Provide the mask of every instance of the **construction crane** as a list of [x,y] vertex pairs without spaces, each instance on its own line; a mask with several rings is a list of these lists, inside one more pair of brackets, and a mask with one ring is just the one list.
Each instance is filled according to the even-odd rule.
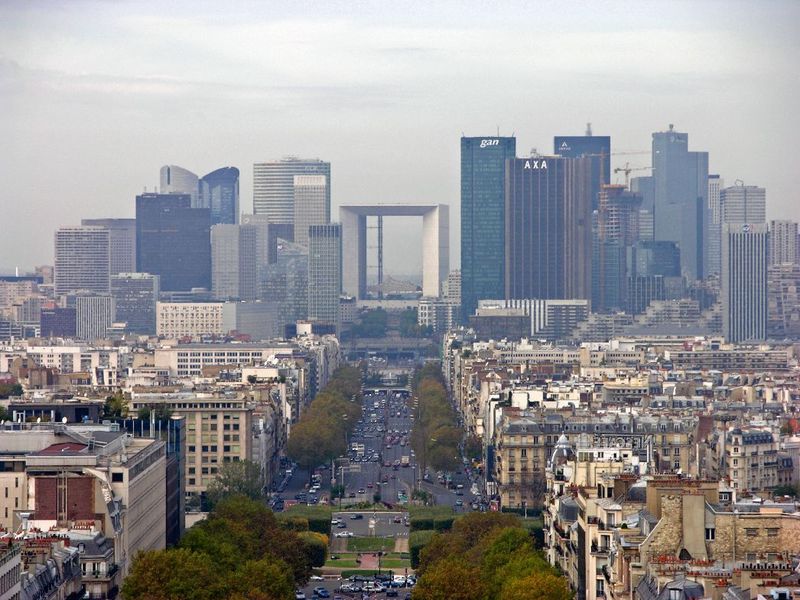
[[634,171],[647,170],[653,169],[653,166],[635,167],[630,167],[628,162],[626,162],[624,167],[619,167],[614,169],[615,174],[622,172],[625,174],[625,187],[628,188],[629,184],[630,173]]

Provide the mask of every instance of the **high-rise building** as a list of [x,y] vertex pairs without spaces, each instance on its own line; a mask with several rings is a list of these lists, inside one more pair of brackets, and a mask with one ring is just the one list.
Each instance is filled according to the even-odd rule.
[[82,219],[82,226],[104,227],[110,231],[110,267],[112,276],[118,273],[136,271],[136,219],[115,218],[113,219]]
[[722,208],[721,193],[724,183],[718,174],[709,174],[708,179],[708,214],[709,222],[707,230],[706,276],[719,275],[720,271],[721,263],[722,223]]
[[637,314],[644,312],[652,301],[680,297],[684,288],[680,268],[680,252],[675,242],[661,241],[641,241],[635,245],[626,249],[626,270],[628,278],[626,295],[627,299],[626,312]]
[[596,312],[620,310],[625,306],[627,277],[626,266],[626,249],[639,242],[641,196],[628,191],[624,185],[602,185],[599,195],[594,255],[594,267],[592,271],[592,309]]
[[212,291],[215,299],[224,299],[255,300],[257,296],[257,227],[252,225],[240,225],[218,224],[211,227],[212,263]]
[[188,291],[194,288],[211,289],[210,211],[206,208],[192,208],[190,195],[184,194],[156,194],[148,193],[136,197],[137,255],[137,271],[149,273],[160,276],[160,288],[165,291]]
[[505,161],[516,156],[516,137],[461,137],[461,238],[462,314],[464,323],[477,307],[480,299],[503,297],[505,292],[504,273],[503,266],[505,259]]
[[59,228],[55,234],[55,255],[54,288],[55,294],[59,296],[78,291],[85,291],[101,293],[108,293],[110,288],[110,231],[103,227],[69,227]]
[[789,264],[798,264],[797,247],[798,223],[794,221],[784,220],[771,220],[770,224],[769,259],[770,265]]
[[67,307],[51,306],[49,307],[43,307],[41,311],[41,337],[46,338],[56,337],[71,338],[76,336],[76,309],[73,307]]
[[772,339],[783,339],[787,338],[800,339],[800,264],[794,263],[776,263],[768,268],[768,313],[767,334]]
[[331,224],[327,225],[311,225],[309,230],[308,287],[308,320],[335,325],[338,330],[339,322],[339,299],[342,293],[342,251],[341,224]]
[[121,273],[111,277],[111,293],[115,303],[115,322],[125,323],[125,330],[134,333],[150,335],[155,334],[156,326],[156,305],[159,294],[159,276],[147,273]]
[[758,341],[766,339],[767,311],[767,259],[768,231],[765,223],[723,224],[723,233],[721,285],[723,328],[723,334],[728,342]]
[[731,187],[723,188],[720,192],[721,220],[722,224],[733,224],[756,223],[761,224],[766,223],[766,189],[756,186],[735,185]]
[[267,266],[265,278],[259,279],[259,293],[261,298],[277,305],[278,309],[278,321],[281,327],[294,324],[299,320],[306,320],[308,313],[308,269],[309,265],[308,248],[288,241],[281,241],[276,248],[276,261]]
[[670,124],[669,131],[652,133],[655,240],[677,242],[680,248],[682,273],[690,280],[701,279],[705,276],[705,258],[707,250],[704,243],[708,220],[708,152],[688,152],[688,134],[676,132]]
[[566,299],[591,299],[591,280],[592,246],[591,214],[592,164],[590,158],[532,157],[506,160],[505,229],[505,298]]
[[326,180],[326,205],[330,207],[330,186],[331,164],[318,159],[302,159],[295,157],[287,157],[281,160],[254,164],[253,203],[255,214],[267,215],[271,223],[280,224],[293,224],[294,216],[294,175],[323,175]]
[[234,167],[223,167],[204,176],[199,182],[199,200],[198,207],[210,209],[212,225],[219,224],[237,224],[239,220],[239,170]]
[[591,191],[592,201],[592,210],[597,209],[599,202],[599,194],[601,190],[601,186],[610,184],[611,166],[610,168],[611,141],[610,136],[593,136],[589,125],[585,136],[554,136],[554,154],[569,158],[589,157],[592,162],[592,176],[593,186]]
[[114,323],[114,299],[109,295],[76,294],[78,295],[68,295],[66,299],[67,307],[74,307],[76,318],[76,338],[86,341],[91,341],[104,338],[108,328]]
[[327,189],[327,178],[323,175],[295,175],[293,180],[294,210],[293,222],[294,226],[294,242],[308,246],[308,236],[309,226],[330,223],[330,210],[329,195]]
[[630,180],[630,190],[635,193],[639,194],[642,198],[642,209],[652,212],[654,208],[655,200],[655,183],[653,175],[646,176],[632,177]]
[[190,171],[181,167],[173,165],[165,165],[160,170],[160,187],[159,192],[162,194],[186,194],[190,196],[191,200],[191,207],[195,208],[199,206],[199,179],[197,175]]

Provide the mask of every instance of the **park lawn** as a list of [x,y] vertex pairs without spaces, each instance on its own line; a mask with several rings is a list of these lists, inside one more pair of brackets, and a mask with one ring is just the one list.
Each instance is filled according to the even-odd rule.
[[337,560],[330,560],[326,561],[324,567],[337,568],[357,568],[360,566],[355,559],[341,559]]
[[349,538],[347,548],[349,552],[377,552],[383,550],[385,551],[393,549],[395,545],[394,538],[388,537],[383,538],[379,537],[366,538],[358,537]]
[[381,560],[381,569],[387,569],[410,568],[410,561],[396,558],[385,558]]

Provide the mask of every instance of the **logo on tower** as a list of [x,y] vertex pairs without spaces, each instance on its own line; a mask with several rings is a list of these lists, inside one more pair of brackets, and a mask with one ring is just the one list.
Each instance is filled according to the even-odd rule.
[[480,148],[485,148],[489,146],[498,146],[499,144],[499,140],[497,139],[482,139],[480,143]]

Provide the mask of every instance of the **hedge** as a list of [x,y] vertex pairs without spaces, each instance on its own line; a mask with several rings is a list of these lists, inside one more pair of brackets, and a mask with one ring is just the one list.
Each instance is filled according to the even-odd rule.
[[422,549],[432,538],[437,532],[431,529],[429,530],[413,531],[409,537],[409,547],[411,567],[415,569],[419,566],[420,553]]
[[410,531],[422,531],[429,530],[446,531],[451,529],[454,521],[459,515],[456,515],[451,507],[409,507]]
[[289,514],[281,513],[277,513],[276,517],[280,525],[285,529],[298,532],[305,532],[309,531],[309,522],[307,518]]
[[331,526],[332,510],[326,506],[314,505],[310,506],[304,505],[294,505],[284,511],[285,518],[300,517],[307,519],[308,523],[308,530],[330,536],[331,532]]

